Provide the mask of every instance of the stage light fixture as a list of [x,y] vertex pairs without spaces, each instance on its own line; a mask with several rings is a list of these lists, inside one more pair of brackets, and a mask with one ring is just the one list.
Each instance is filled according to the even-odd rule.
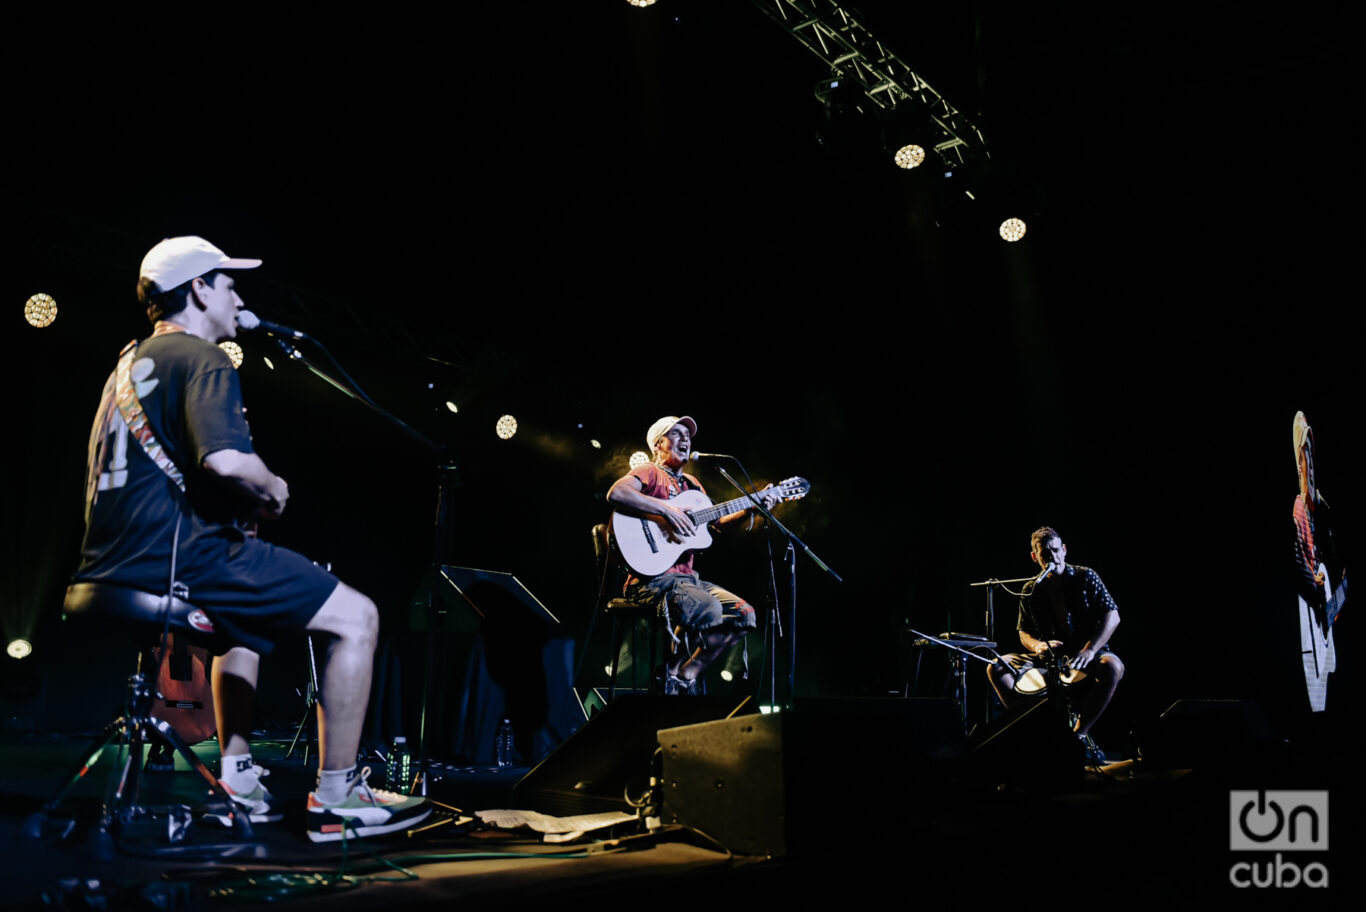
[[653,5],[658,0],[627,0],[628,4],[639,8],[643,8]]
[[458,407],[453,401],[447,400],[445,403],[446,408],[452,413],[458,413]]
[[224,351],[229,357],[234,369],[238,369],[242,365],[244,358],[244,354],[240,345],[234,341],[228,340],[219,343],[218,347]]
[[590,439],[590,444],[593,448],[597,449],[601,449],[602,445],[600,441],[596,439]]
[[1026,232],[1026,225],[1024,221],[1020,219],[1012,217],[1007,219],[1002,222],[999,229],[999,233],[1003,240],[1011,243],[1016,242],[1023,238]]
[[733,673],[729,669],[725,669],[720,672],[721,679],[727,682],[731,682],[734,678]]
[[498,437],[505,440],[510,439],[516,434],[518,427],[516,419],[510,415],[504,415],[498,419],[495,427],[495,431]]
[[651,463],[651,457],[646,453],[642,451],[635,451],[631,456],[629,460],[629,468],[633,470],[643,465]]
[[22,659],[30,655],[32,651],[32,647],[30,642],[21,638],[16,638],[8,643],[6,650],[8,655],[16,659]]
[[24,313],[26,321],[31,325],[37,328],[45,328],[55,321],[58,309],[54,298],[48,294],[38,293],[30,297],[25,304]]
[[925,161],[925,150],[920,145],[908,144],[899,148],[894,155],[894,162],[898,167],[909,170],[917,167]]
[[263,360],[268,369],[273,370],[276,368],[270,358],[266,356],[263,356]]

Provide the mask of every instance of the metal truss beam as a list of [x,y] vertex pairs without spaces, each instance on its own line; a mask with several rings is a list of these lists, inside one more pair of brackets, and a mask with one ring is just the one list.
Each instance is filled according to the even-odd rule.
[[932,147],[947,167],[962,166],[969,158],[984,160],[990,157],[982,131],[881,42],[852,14],[833,0],[750,0],[797,40],[818,56],[840,77],[856,81],[869,101],[884,111],[892,112],[905,105],[922,105],[928,108],[930,121],[939,137]]

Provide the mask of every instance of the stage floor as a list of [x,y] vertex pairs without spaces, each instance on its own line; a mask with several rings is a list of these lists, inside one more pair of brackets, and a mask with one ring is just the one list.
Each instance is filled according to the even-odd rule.
[[[326,902],[331,909],[412,908],[477,898],[516,908],[546,904],[570,908],[752,902],[845,897],[844,902],[947,900],[976,903],[996,896],[1012,909],[1056,909],[1078,890],[1111,889],[1115,908],[1196,909],[1221,899],[1256,907],[1273,892],[1232,888],[1229,831],[1231,789],[1323,786],[1334,794],[1339,823],[1350,822],[1347,779],[1320,765],[1322,753],[1278,750],[1274,756],[1207,758],[1199,769],[1163,768],[1129,762],[1047,786],[1031,787],[1014,777],[946,767],[944,775],[911,782],[875,758],[825,773],[866,797],[860,802],[790,807],[787,827],[804,833],[800,849],[782,858],[744,857],[726,852],[696,833],[676,828],[610,845],[590,838],[567,845],[545,845],[536,834],[448,824],[419,834],[317,846],[303,835],[303,801],[314,775],[299,756],[284,760],[287,741],[257,741],[256,759],[271,769],[270,788],[288,803],[284,822],[259,826],[247,845],[216,824],[196,822],[173,858],[152,854],[165,847],[164,825],[132,828],[111,861],[93,858],[83,836],[107,784],[112,749],[66,799],[79,824],[68,840],[27,841],[21,834],[23,820],[58,786],[89,736],[7,732],[0,736],[0,832],[8,871],[19,873],[0,903],[22,907],[95,908],[87,893],[110,896],[107,908],[244,908],[287,899],[295,906]],[[441,768],[432,797],[466,811],[510,807],[512,786],[526,770]],[[181,764],[176,771],[147,775],[145,803],[172,805],[202,801],[201,779]],[[1342,836],[1338,851],[1313,856],[1331,869],[1330,891],[1338,894],[1352,876]],[[206,741],[195,750],[216,769],[217,745]]]

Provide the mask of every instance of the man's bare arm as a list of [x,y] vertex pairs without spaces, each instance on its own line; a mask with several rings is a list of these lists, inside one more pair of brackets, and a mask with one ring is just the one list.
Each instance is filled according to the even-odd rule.
[[1036,654],[1043,654],[1047,649],[1062,647],[1063,643],[1057,640],[1044,640],[1037,638],[1023,630],[1019,630],[1019,639],[1027,651]]
[[642,482],[636,476],[628,474],[617,480],[609,490],[607,497],[608,502],[620,512],[637,516],[658,516],[663,518],[677,535],[686,536],[694,534],[695,525],[685,511],[672,505],[667,501],[644,495]]
[[[754,517],[757,511],[752,507],[723,516],[715,522],[720,526],[725,526],[740,520]],[[773,485],[769,484],[756,495],[765,508],[771,510],[778,500],[777,493],[773,490]]]
[[1118,610],[1107,611],[1100,627],[1092,638],[1078,653],[1071,661],[1071,667],[1075,669],[1085,668],[1099,651],[1106,645],[1119,624],[1120,619]]
[[209,473],[228,486],[239,492],[258,506],[261,518],[274,519],[281,515],[288,500],[289,494],[287,483],[283,479],[271,472],[257,454],[228,449],[210,453],[203,461],[203,466]]

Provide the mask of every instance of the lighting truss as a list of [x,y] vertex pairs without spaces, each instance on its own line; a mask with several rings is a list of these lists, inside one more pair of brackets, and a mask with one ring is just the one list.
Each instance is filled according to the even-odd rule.
[[882,43],[852,14],[833,0],[750,0],[796,39],[819,57],[840,77],[856,82],[870,102],[889,113],[904,105],[926,105],[938,139],[932,147],[947,167],[956,168],[970,159],[984,160],[990,157],[982,131]]

